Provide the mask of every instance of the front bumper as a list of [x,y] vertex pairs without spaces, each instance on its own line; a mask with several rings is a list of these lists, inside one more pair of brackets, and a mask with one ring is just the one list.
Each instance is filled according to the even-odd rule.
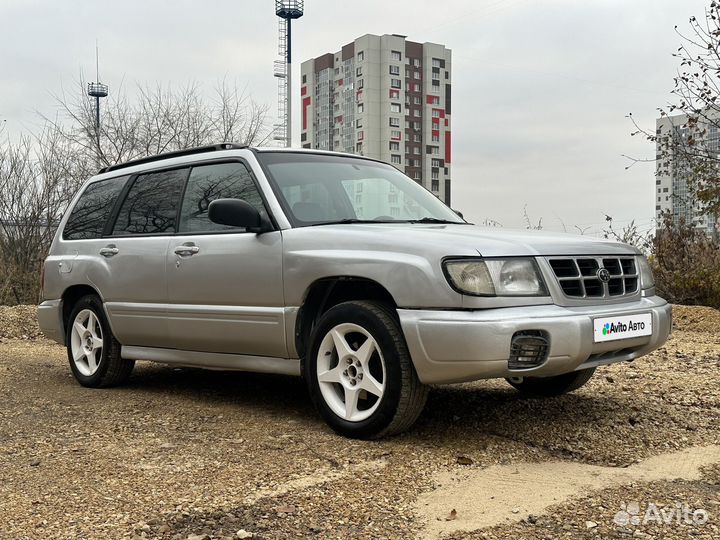
[[[551,376],[610,363],[633,360],[658,348],[664,344],[671,330],[671,305],[657,295],[627,303],[576,307],[549,305],[465,311],[398,309],[400,321],[419,379],[425,383],[449,383],[470,381],[480,379],[526,376]],[[599,343],[593,342],[593,318],[600,317],[630,315],[651,312],[654,332],[649,336]],[[537,367],[515,370],[508,368],[512,335],[520,330],[543,330],[550,335],[550,348],[547,360]]]

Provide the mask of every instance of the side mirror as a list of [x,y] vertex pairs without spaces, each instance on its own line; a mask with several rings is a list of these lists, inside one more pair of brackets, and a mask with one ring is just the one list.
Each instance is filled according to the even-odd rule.
[[227,199],[217,199],[211,202],[208,209],[208,216],[211,222],[218,224],[244,228],[249,232],[262,233],[272,230],[272,225],[267,217],[253,206],[243,200],[226,198]]
[[453,209],[453,213],[454,212],[462,219],[464,219],[464,216],[462,212],[458,210]]

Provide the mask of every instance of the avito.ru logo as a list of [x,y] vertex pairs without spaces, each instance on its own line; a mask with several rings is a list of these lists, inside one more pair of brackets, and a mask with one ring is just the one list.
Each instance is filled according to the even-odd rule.
[[627,324],[619,322],[617,323],[605,323],[605,324],[602,330],[603,335],[607,335],[615,333],[622,332],[644,330],[645,326],[645,322],[637,322],[629,321]]

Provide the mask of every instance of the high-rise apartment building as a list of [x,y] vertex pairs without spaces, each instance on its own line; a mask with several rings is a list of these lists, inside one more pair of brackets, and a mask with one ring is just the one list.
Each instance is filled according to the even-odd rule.
[[694,153],[720,157],[720,131],[715,122],[689,127],[687,115],[677,115],[658,118],[656,122],[656,152],[657,166],[655,178],[656,187],[655,198],[655,208],[659,226],[662,213],[670,212],[676,224],[682,220],[712,235],[717,233],[719,216],[714,216],[707,213],[702,203],[694,198],[689,185],[690,175],[693,174],[692,168],[684,162],[682,148],[689,149],[691,144]]
[[409,41],[402,35],[373,35],[367,34],[345,45],[337,53],[329,53],[301,63],[301,143],[303,147],[360,154],[391,163],[450,205],[451,181],[451,51],[442,45]]

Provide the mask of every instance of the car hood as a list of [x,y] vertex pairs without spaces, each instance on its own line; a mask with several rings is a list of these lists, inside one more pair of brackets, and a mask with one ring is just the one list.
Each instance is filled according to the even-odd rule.
[[516,230],[493,227],[483,227],[467,224],[410,224],[406,223],[392,224],[358,224],[324,225],[294,230],[312,235],[318,241],[347,240],[346,247],[367,248],[371,247],[388,249],[393,245],[403,247],[402,251],[441,251],[448,255],[459,255],[463,256],[479,254],[485,257],[516,256],[591,255],[604,255],[637,254],[638,250],[632,246],[618,242],[585,236],[532,230]]

